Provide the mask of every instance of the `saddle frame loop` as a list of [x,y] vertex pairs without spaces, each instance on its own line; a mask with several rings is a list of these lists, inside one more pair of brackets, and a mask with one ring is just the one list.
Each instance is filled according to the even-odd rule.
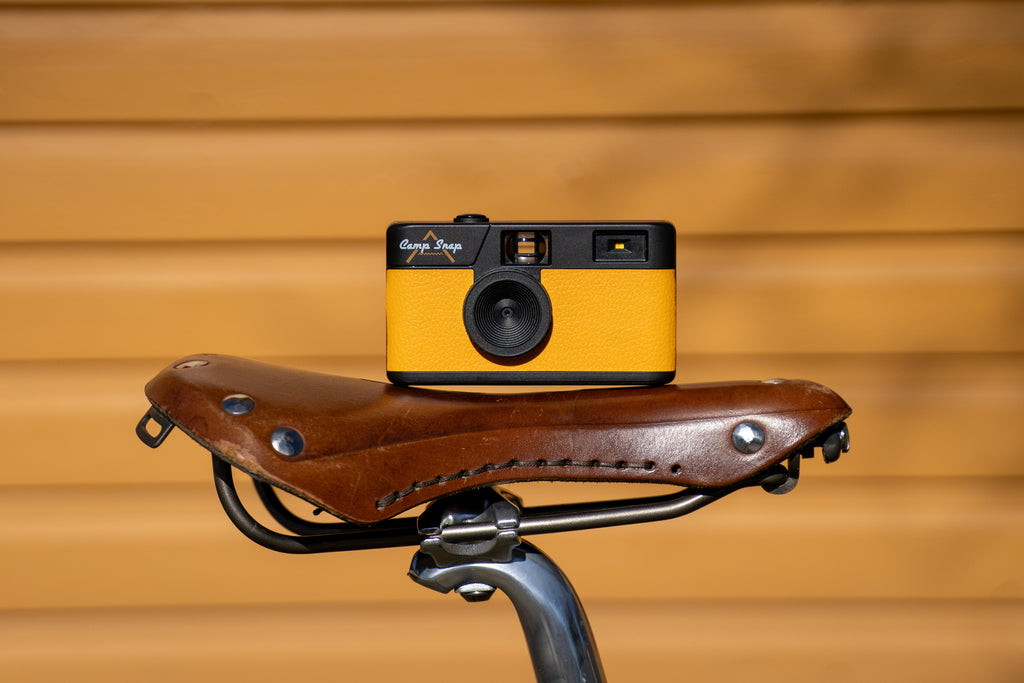
[[[303,519],[286,508],[273,486],[253,478],[258,497],[272,518],[291,534],[286,534],[270,529],[255,519],[242,502],[235,487],[231,465],[214,454],[212,458],[214,479],[218,497],[229,519],[246,536],[263,547],[287,554],[305,554],[420,545],[425,537],[415,518],[397,518],[367,527],[345,522],[329,523],[314,522]],[[523,510],[515,527],[518,536],[535,535],[615,526],[671,519],[691,513],[739,489],[757,486],[770,490],[782,481],[795,483],[795,476],[780,464],[759,474],[756,478],[723,488],[696,490],[688,488],[672,494],[605,502],[539,506]],[[493,523],[463,522],[448,525],[436,530],[437,537],[446,544],[485,540],[495,537],[500,530]]]
[[[827,463],[849,450],[848,405],[831,390],[809,381],[724,382],[698,385],[505,395],[433,392],[291,370],[228,357],[206,355],[172,364],[146,386],[152,406],[135,428],[138,438],[156,449],[176,426],[211,452],[216,493],[229,519],[249,540],[277,552],[297,554],[418,546],[409,574],[417,583],[443,593],[454,591],[470,602],[484,601],[499,589],[510,598],[519,616],[539,683],[603,683],[605,677],[582,605],[562,571],[523,536],[668,520],[688,514],[740,489],[757,486],[773,494],[786,494],[797,485],[801,460],[820,448]],[[666,495],[533,507],[494,487],[511,483],[549,480],[671,484],[681,489]],[[267,527],[250,513],[235,487],[233,468],[250,475],[263,508],[284,532]],[[280,498],[279,489],[301,498],[336,521],[313,521],[293,512]],[[281,449],[274,439],[282,431],[296,434],[297,449]],[[425,503],[428,507],[417,517],[398,517]]]

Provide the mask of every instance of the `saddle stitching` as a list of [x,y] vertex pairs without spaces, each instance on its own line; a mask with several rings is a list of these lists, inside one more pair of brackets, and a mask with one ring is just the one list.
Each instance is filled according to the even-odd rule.
[[382,510],[423,489],[461,479],[470,478],[488,472],[519,468],[574,467],[625,469],[640,469],[653,472],[657,464],[652,461],[630,462],[625,460],[605,461],[594,459],[587,461],[578,461],[567,459],[552,461],[541,459],[526,461],[512,459],[500,464],[489,463],[471,470],[463,470],[453,473],[440,475],[428,480],[415,482],[405,489],[393,492],[379,499],[376,503],[377,510]]

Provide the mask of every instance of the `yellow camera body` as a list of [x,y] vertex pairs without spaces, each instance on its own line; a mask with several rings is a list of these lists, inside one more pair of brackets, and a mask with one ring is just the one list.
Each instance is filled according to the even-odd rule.
[[396,384],[658,384],[671,381],[675,373],[675,229],[667,222],[598,222],[492,223],[484,216],[466,213],[451,223],[394,223],[387,232],[387,375]]

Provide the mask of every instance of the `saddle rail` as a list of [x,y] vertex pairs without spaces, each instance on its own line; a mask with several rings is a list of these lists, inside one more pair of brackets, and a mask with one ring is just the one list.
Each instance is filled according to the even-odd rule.
[[[456,592],[471,603],[486,600],[499,589],[509,597],[518,614],[538,683],[603,683],[606,679],[591,628],[575,590],[555,563],[523,536],[662,520],[685,515],[742,488],[759,486],[772,493],[788,493],[798,482],[801,460],[820,450],[827,463],[849,449],[846,402],[825,387],[809,382],[779,380],[698,385],[490,394],[414,389],[290,370],[225,356],[192,356],[169,366],[145,387],[152,405],[137,426],[138,437],[155,449],[176,426],[211,452],[217,493],[229,518],[252,541],[285,553],[311,553],[419,545],[408,574],[416,583],[441,593]],[[681,490],[670,495],[528,508],[497,484],[540,480],[676,484]],[[250,474],[262,505],[287,534],[266,527],[249,513],[234,487],[233,469]],[[294,514],[282,502],[276,490],[286,490],[340,519],[336,522],[314,522]],[[397,515],[425,502],[426,508],[415,518]]]
[[[845,421],[850,407],[830,390],[812,382],[779,380],[691,385],[489,394],[411,388],[299,371],[226,356],[189,356],[167,367],[146,386],[152,406],[137,426],[138,437],[155,449],[176,426],[211,452],[218,495],[233,523],[255,542],[281,552],[302,553],[418,545],[428,536],[457,554],[474,544],[489,544],[511,529],[520,536],[661,520],[682,516],[739,489],[757,486],[774,493],[786,493],[796,485],[800,460],[820,449],[829,463],[850,447]],[[539,481],[608,481],[678,485],[676,494],[518,509],[513,519],[496,514],[503,506],[489,506],[477,517],[429,521],[426,513],[417,520],[396,516],[409,509],[497,485]],[[262,505],[287,533],[272,530],[256,520],[243,505],[232,482],[234,467],[252,476]],[[297,496],[339,519],[335,522],[311,522],[290,512],[277,496],[277,488]]]

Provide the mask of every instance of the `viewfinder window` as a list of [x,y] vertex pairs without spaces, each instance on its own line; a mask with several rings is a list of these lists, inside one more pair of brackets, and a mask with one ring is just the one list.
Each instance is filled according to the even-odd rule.
[[549,263],[550,232],[542,231],[512,231],[503,234],[503,262],[507,264],[530,265],[545,265]]

